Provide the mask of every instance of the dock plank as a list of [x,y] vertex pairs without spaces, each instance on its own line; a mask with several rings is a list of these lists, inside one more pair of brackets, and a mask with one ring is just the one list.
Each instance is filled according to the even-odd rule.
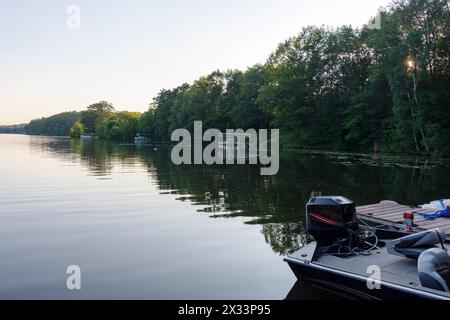
[[359,211],[362,213],[367,213],[374,212],[379,213],[386,212],[394,210],[400,210],[398,209],[405,210],[410,210],[411,208],[407,206],[402,206],[388,205],[386,206],[381,206],[377,207],[373,206],[366,208],[358,208],[358,212]]
[[[392,223],[396,224],[403,223],[403,216],[404,212],[411,212],[413,211],[428,214],[433,213],[433,211],[404,205],[391,201],[383,201],[377,204],[370,204],[356,207],[357,215],[363,219],[366,218],[374,219],[380,222]],[[435,220],[429,220],[425,219],[421,216],[416,214],[414,218],[414,224],[417,229],[425,230],[435,228],[440,228],[448,235],[450,235],[450,218],[439,218]]]

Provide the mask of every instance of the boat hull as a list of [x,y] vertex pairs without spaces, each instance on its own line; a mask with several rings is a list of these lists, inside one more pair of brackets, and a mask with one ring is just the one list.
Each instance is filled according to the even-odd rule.
[[299,281],[307,282],[313,285],[347,298],[353,299],[376,300],[392,300],[415,299],[448,300],[448,297],[434,293],[408,288],[391,283],[380,281],[380,289],[369,289],[368,282],[369,278],[335,269],[310,262],[309,263],[288,257],[284,259],[289,265]]

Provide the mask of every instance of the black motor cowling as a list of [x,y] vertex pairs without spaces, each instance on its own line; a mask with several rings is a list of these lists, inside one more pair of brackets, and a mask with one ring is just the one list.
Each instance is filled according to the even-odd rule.
[[306,219],[308,232],[321,246],[327,246],[332,245],[335,239],[349,236],[349,230],[358,230],[358,224],[355,205],[352,201],[344,197],[338,196],[325,196],[323,197],[315,197],[310,199],[306,206]]

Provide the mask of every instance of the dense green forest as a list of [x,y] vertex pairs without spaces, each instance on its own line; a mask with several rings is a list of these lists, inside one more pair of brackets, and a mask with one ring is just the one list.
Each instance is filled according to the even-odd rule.
[[186,84],[174,89],[161,91],[151,104],[149,111],[145,115],[151,124],[148,131],[158,139],[167,140],[171,131],[176,128],[192,128],[194,120],[202,119],[205,127],[224,128],[279,128],[285,145],[308,148],[321,148],[341,150],[380,151],[423,153],[450,153],[450,12],[447,0],[396,0],[381,12],[381,29],[371,29],[364,27],[358,31],[349,26],[334,29],[323,27],[307,27],[296,36],[279,45],[264,65],[256,65],[243,72],[239,71],[215,72],[196,81],[191,85]]
[[51,117],[44,118],[33,120],[25,126],[25,133],[33,135],[44,135],[63,136],[67,136],[71,127],[73,126],[74,122],[80,118],[80,113],[75,111],[70,112],[66,112],[51,116]]
[[142,117],[141,113],[124,111],[120,112],[116,112],[112,104],[105,101],[101,101],[99,102],[88,106],[86,110],[81,112],[80,120],[76,121],[70,131],[70,136],[75,138],[84,133],[94,134],[101,138],[110,140],[123,141],[131,141],[136,135],[140,126],[141,117]]
[[66,113],[32,122],[26,126],[26,132],[33,134],[70,134],[75,137],[85,132],[94,133],[104,139],[129,140],[138,132],[147,134],[155,140],[169,141],[171,132],[177,128],[192,129],[194,120],[202,120],[204,128],[217,128],[223,130],[229,128],[279,128],[283,146],[356,151],[378,151],[404,153],[450,154],[450,10],[448,0],[394,0],[390,6],[381,10],[381,28],[367,28],[355,29],[350,26],[335,28],[309,26],[277,47],[265,63],[256,65],[244,70],[215,71],[191,84],[183,84],[173,89],[160,91],[150,104],[149,110],[142,114],[130,112],[116,112],[112,105],[103,101],[92,105],[80,113]]

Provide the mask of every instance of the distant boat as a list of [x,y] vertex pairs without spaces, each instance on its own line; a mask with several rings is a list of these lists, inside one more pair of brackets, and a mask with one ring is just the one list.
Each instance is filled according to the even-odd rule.
[[225,149],[232,148],[237,149],[240,147],[248,148],[247,144],[246,139],[250,139],[247,141],[250,141],[251,135],[247,134],[231,133],[223,133],[222,136],[222,141],[218,143],[221,148]]
[[81,134],[80,138],[83,139],[92,139],[96,137],[96,135],[92,133],[83,133],[85,134]]
[[135,135],[134,142],[136,144],[147,144],[150,142],[150,138],[147,135],[139,133]]

